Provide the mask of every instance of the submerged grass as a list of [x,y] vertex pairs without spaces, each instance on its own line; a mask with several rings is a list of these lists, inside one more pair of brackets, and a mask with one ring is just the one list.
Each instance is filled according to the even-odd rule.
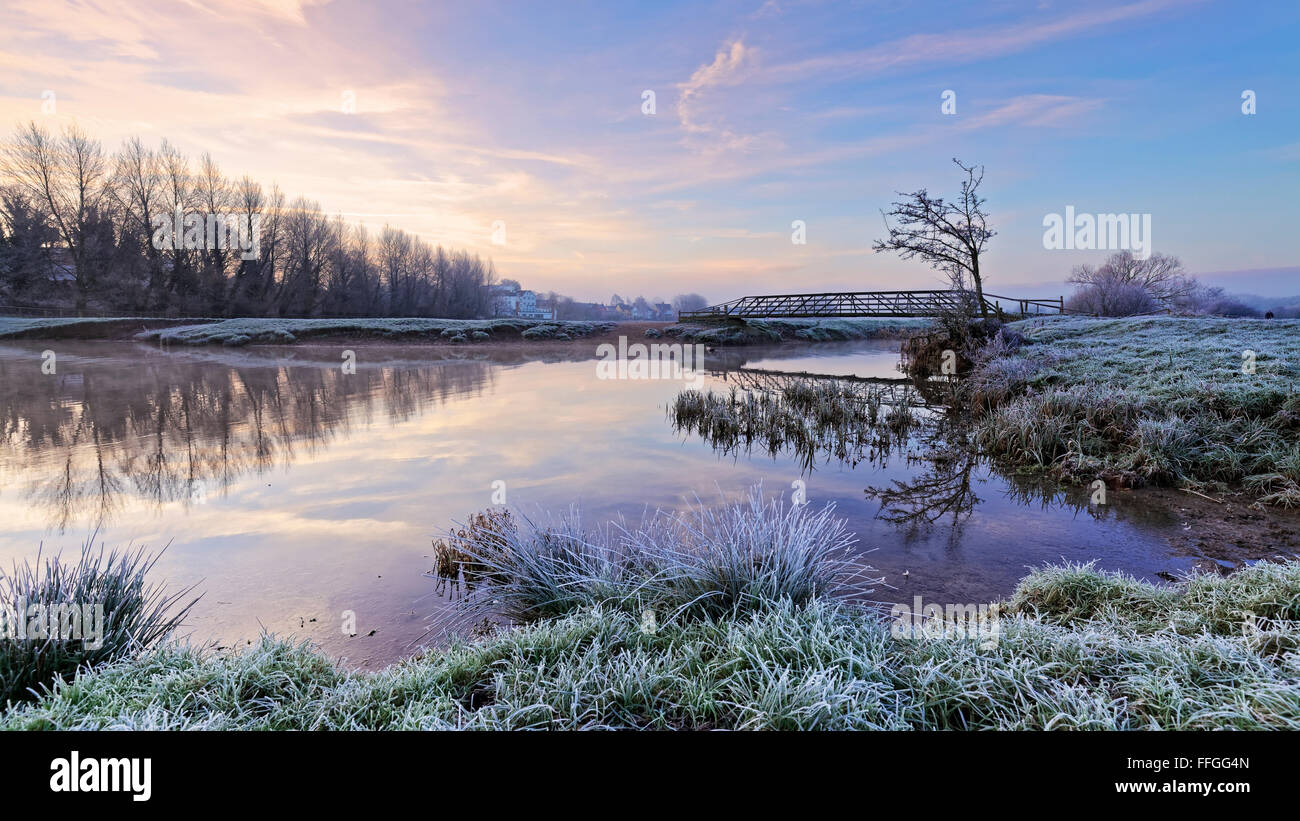
[[635,613],[617,606],[582,606],[556,617],[404,661],[378,673],[348,672],[310,648],[268,638],[238,654],[217,656],[171,645],[79,676],[35,703],[12,708],[0,718],[4,729],[756,729],[809,730],[880,729],[1300,729],[1300,563],[1258,565],[1228,577],[1198,576],[1176,586],[1159,588],[1082,565],[1031,572],[1000,610],[999,640],[994,644],[959,638],[895,639],[879,614],[819,599],[799,605],[783,599],[735,616],[699,616],[647,629]]
[[725,395],[709,391],[686,390],[680,393],[668,409],[668,416],[676,431],[696,434],[722,453],[748,453],[757,448],[773,456],[787,449],[795,453],[809,470],[819,457],[855,464],[865,458],[873,461],[885,455],[904,441],[918,419],[913,404],[921,400],[909,386],[885,385],[838,380],[801,380],[790,381],[776,391],[743,391],[733,388]]

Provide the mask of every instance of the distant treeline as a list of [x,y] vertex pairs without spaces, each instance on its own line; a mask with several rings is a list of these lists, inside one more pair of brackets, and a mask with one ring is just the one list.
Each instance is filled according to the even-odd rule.
[[428,316],[464,318],[490,315],[488,287],[496,280],[494,266],[476,256],[432,245],[404,231],[387,226],[377,235],[324,213],[318,203],[299,197],[289,202],[276,185],[267,190],[246,175],[237,180],[226,177],[207,153],[194,165],[166,140],[153,149],[133,137],[113,155],[75,125],[56,135],[33,123],[19,128],[0,153],[0,305],[41,305],[104,313],[154,312],[198,316]]
[[1128,250],[1110,255],[1100,266],[1080,265],[1073,270],[1067,281],[1078,287],[1064,305],[1068,310],[1076,313],[1115,317],[1139,315],[1164,311],[1178,314],[1289,318],[1300,317],[1300,298],[1279,299],[1227,294],[1223,288],[1207,286],[1185,272],[1178,257],[1157,253],[1141,259]]

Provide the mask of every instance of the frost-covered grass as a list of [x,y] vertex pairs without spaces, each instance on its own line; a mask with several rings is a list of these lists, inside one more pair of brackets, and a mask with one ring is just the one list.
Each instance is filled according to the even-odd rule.
[[[328,318],[312,319],[250,318],[199,320],[131,318],[0,318],[0,337],[66,338],[116,338],[134,332],[137,339],[191,345],[291,344],[300,340],[323,336],[368,338],[404,341],[431,340],[457,344],[498,340],[574,340],[611,330],[619,323],[564,320],[534,320],[511,318],[468,320],[424,318]],[[671,325],[663,333],[687,342],[722,345],[737,345],[793,341],[822,342],[898,337],[929,326],[930,319],[859,319],[755,320],[735,325]]]
[[459,569],[477,589],[467,600],[470,614],[504,616],[520,622],[563,615],[583,607],[600,606],[622,608],[639,615],[650,608],[663,623],[703,616],[735,618],[782,599],[800,605],[816,599],[839,601],[865,596],[879,580],[870,578],[869,569],[853,552],[856,539],[829,506],[814,514],[807,505],[786,507],[777,499],[764,499],[760,488],[753,488],[743,502],[709,507],[698,503],[683,513],[658,511],[633,525],[618,521],[605,528],[589,529],[576,511],[540,524],[491,511],[476,517],[448,542],[435,543],[435,555],[440,557],[452,547],[457,563],[438,562],[442,574],[454,581]]
[[1300,506],[1300,320],[1143,317],[1123,319],[1054,318],[1013,323],[1031,344],[985,363],[975,375],[982,395],[1002,398],[978,423],[979,442],[987,452],[1019,465],[1047,470],[1063,478],[1085,481],[1101,478],[1120,484],[1244,485],[1258,491],[1265,501],[1290,506]]
[[818,599],[798,606],[785,599],[735,616],[703,616],[646,627],[636,613],[619,607],[581,606],[554,618],[419,656],[374,673],[352,672],[309,647],[267,638],[237,654],[221,655],[173,645],[86,673],[35,703],[19,706],[0,717],[3,729],[629,729],[1101,729],[1300,729],[1300,562],[1249,567],[1229,577],[1199,576],[1175,586],[1157,587],[1083,566],[1046,568],[1029,574],[1009,601],[999,604],[997,642],[951,637],[898,639],[880,614]]
[[137,339],[187,345],[217,344],[231,346],[251,344],[289,344],[312,337],[337,336],[400,340],[436,340],[457,344],[492,340],[543,339],[575,339],[613,328],[613,323],[529,320],[509,318],[470,320],[415,318],[303,319],[242,318],[218,321],[209,324],[189,325],[147,331],[138,335]]
[[[35,563],[16,563],[11,571],[0,571],[0,618],[7,621],[0,635],[0,705],[32,698],[62,678],[70,678],[81,666],[92,666],[132,655],[166,638],[178,627],[197,600],[180,601],[189,590],[167,596],[161,588],[146,583],[146,576],[161,554],[146,554],[143,548],[108,552],[86,543],[77,561],[64,561],[57,555]],[[28,627],[25,637],[18,637],[15,617]],[[83,606],[100,607],[99,613],[84,611]],[[32,615],[39,612],[49,614],[38,618]]]
[[176,321],[145,318],[123,317],[64,317],[52,318],[0,317],[0,338],[20,338],[25,337],[48,338],[101,338],[118,335],[119,332]]
[[664,328],[664,333],[684,341],[718,345],[737,345],[775,343],[787,341],[825,342],[900,337],[912,332],[930,327],[933,320],[922,318],[847,318],[843,319],[757,319],[725,324],[678,324]]

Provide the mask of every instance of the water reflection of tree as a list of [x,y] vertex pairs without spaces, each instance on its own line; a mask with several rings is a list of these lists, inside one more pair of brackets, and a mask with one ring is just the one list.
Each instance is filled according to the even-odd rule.
[[311,454],[350,434],[353,424],[369,424],[381,407],[391,422],[402,422],[451,397],[480,391],[491,382],[494,365],[489,362],[447,362],[426,366],[363,367],[348,375],[335,365],[231,365],[144,356],[140,362],[68,358],[59,360],[58,375],[42,375],[38,360],[0,359],[0,471],[5,489],[14,488],[46,511],[50,525],[62,531],[84,516],[91,527],[107,522],[119,509],[127,493],[159,505],[189,502],[200,494],[220,493],[244,474],[264,472],[293,461],[298,453]]
[[[889,384],[887,380],[868,380],[739,368],[714,374],[735,385],[729,396],[688,391],[680,395],[668,413],[675,430],[698,434],[720,453],[736,456],[761,449],[773,457],[786,452],[794,456],[808,473],[821,458],[853,467],[865,461],[878,468],[886,468],[889,455],[902,451],[916,475],[884,487],[866,487],[865,496],[881,503],[876,517],[916,533],[947,520],[953,541],[960,538],[964,525],[982,501],[974,488],[990,471],[1007,481],[1006,495],[1018,504],[1070,508],[1098,519],[1123,513],[1115,508],[1090,504],[1088,489],[1064,487],[1044,480],[1001,471],[978,453],[969,435],[969,424],[949,409],[955,383],[941,379]],[[862,413],[858,402],[876,406],[870,413]],[[832,418],[818,418],[829,409]]]
[[890,488],[866,488],[866,495],[881,502],[877,518],[916,530],[928,527],[949,516],[956,537],[973,510],[984,501],[974,491],[975,484],[986,471],[1005,481],[1004,497],[1023,507],[1037,506],[1043,509],[1070,509],[1077,516],[1083,514],[1097,520],[1126,518],[1123,506],[1093,504],[1091,488],[1063,485],[1042,477],[1003,470],[978,453],[962,422],[948,418],[937,418],[924,435],[924,448],[909,461],[924,466],[918,476],[906,481],[895,481]]
[[925,451],[910,461],[924,465],[918,474],[907,480],[895,480],[889,488],[867,487],[865,495],[881,502],[876,518],[913,529],[921,529],[932,525],[951,515],[951,527],[958,532],[981,500],[974,491],[972,480],[977,471],[979,460],[973,450],[945,424],[939,423],[927,434]]

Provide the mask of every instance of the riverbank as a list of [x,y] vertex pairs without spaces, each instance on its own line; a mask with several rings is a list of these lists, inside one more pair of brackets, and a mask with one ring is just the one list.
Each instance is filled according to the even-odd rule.
[[469,320],[418,318],[303,319],[252,318],[199,320],[176,320],[137,318],[0,318],[0,339],[133,339],[165,346],[224,346],[318,344],[417,344],[530,347],[616,342],[621,335],[642,342],[682,342],[718,346],[828,342],[900,337],[929,325],[926,319],[800,319],[701,324],[635,321],[619,322],[531,320],[508,318]]
[[1008,327],[1024,338],[1024,345],[999,351],[977,363],[970,380],[977,414],[974,439],[983,451],[1013,468],[1044,472],[1059,481],[1088,484],[1099,479],[1111,487],[1173,486],[1215,496],[1245,490],[1265,504],[1300,508],[1300,396],[1295,387],[1300,374],[1300,320],[1152,317],[1104,319],[1058,317],[1012,323]]
[[1300,729],[1300,562],[1258,565],[1226,578],[1199,576],[1172,587],[1158,587],[1076,566],[1035,570],[996,610],[996,641],[951,637],[895,638],[886,618],[828,602],[768,601],[736,617],[687,619],[647,629],[642,617],[619,607],[581,607],[554,618],[420,656],[374,673],[355,673],[307,646],[267,638],[237,654],[221,654],[170,646],[84,674],[34,703],[16,707],[0,717],[1,729],[242,729],[246,730],[391,729],[971,729]]

